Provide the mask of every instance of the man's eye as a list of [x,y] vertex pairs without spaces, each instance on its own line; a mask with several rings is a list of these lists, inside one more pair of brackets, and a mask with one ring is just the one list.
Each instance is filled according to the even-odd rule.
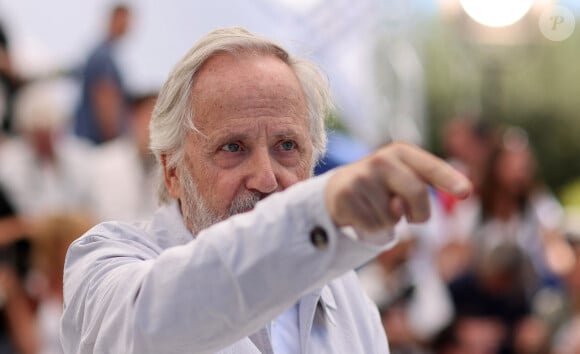
[[222,151],[231,152],[238,152],[242,150],[240,144],[236,143],[230,143],[223,145],[221,148]]
[[293,141],[285,141],[280,144],[281,150],[288,151],[290,151],[296,148],[296,143]]

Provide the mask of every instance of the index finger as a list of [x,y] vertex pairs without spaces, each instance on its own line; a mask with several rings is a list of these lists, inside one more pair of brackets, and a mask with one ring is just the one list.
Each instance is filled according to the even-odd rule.
[[397,155],[401,161],[411,169],[426,183],[431,185],[436,188],[449,193],[457,197],[464,198],[468,196],[472,189],[471,183],[466,176],[458,171],[446,162],[426,151],[412,145],[402,144],[396,150]]

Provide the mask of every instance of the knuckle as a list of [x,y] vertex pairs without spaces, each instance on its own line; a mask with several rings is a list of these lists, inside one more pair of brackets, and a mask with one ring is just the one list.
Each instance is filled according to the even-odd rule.
[[372,171],[381,171],[388,172],[394,170],[394,164],[392,160],[393,156],[389,151],[380,151],[380,152],[372,156],[369,161],[369,166]]
[[428,190],[427,186],[423,183],[419,182],[415,183],[410,183],[407,185],[409,196],[409,197],[414,199],[418,201],[426,201],[428,198]]
[[361,174],[356,175],[353,180],[353,184],[355,188],[359,189],[364,188],[372,183],[372,178],[369,174],[365,173],[361,173]]
[[345,188],[350,189],[359,190],[372,183],[372,173],[370,168],[366,168],[364,165],[360,165],[358,168],[350,170],[345,176],[347,183],[345,184]]
[[352,188],[344,188],[339,191],[339,192],[336,199],[342,203],[349,203],[347,202],[354,200],[352,199],[356,197],[356,194]]
[[345,201],[353,202],[357,197],[358,199],[359,193],[357,193],[355,189],[348,189],[344,191],[344,197]]
[[405,142],[399,141],[398,141],[391,143],[389,146],[397,155],[401,153],[405,150],[409,149],[411,146],[411,144]]

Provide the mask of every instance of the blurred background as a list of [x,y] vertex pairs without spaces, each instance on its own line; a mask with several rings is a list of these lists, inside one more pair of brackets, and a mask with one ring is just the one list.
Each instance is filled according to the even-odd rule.
[[[580,69],[575,64],[578,58],[578,29],[564,40],[550,41],[540,30],[540,16],[556,3],[578,16],[580,2],[573,0],[511,1],[516,5],[490,4],[502,11],[516,11],[515,24],[494,28],[478,23],[466,14],[458,0],[363,0],[359,1],[289,0],[256,0],[245,3],[217,0],[209,4],[183,0],[164,5],[154,1],[126,1],[132,11],[130,29],[118,45],[115,54],[128,91],[154,91],[160,87],[169,71],[196,39],[214,28],[222,26],[243,26],[253,31],[271,36],[296,53],[310,58],[321,65],[328,74],[339,109],[337,114],[348,133],[374,147],[390,140],[411,140],[441,152],[441,124],[457,115],[485,116],[488,121],[514,124],[525,128],[533,141],[546,183],[559,192],[580,173],[580,163],[576,160],[577,136],[575,117],[580,102],[575,98],[580,82]],[[0,18],[10,39],[14,70],[22,77],[31,78],[59,71],[79,69],[97,42],[103,38],[112,1],[87,0],[81,3],[71,0],[61,0],[50,2],[1,0]],[[518,6],[523,7],[523,18],[518,18]]]
[[318,63],[327,74],[337,106],[329,120],[329,150],[317,173],[361,157],[391,140],[416,143],[446,159],[472,179],[477,191],[465,202],[432,190],[433,218],[424,225],[400,225],[401,244],[360,270],[361,281],[381,311],[393,353],[580,353],[580,52],[580,0],[348,0],[154,1],[54,0],[49,2],[0,0],[0,280],[0,353],[59,353],[57,330],[62,298],[62,263],[67,244],[97,222],[112,219],[130,220],[144,218],[156,208],[153,162],[147,150],[148,121],[157,93],[171,69],[198,38],[217,27],[240,26],[275,39],[292,52]]

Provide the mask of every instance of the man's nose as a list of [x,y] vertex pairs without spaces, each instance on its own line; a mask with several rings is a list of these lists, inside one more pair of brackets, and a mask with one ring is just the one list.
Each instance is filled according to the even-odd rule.
[[257,191],[261,193],[271,193],[276,191],[279,186],[276,173],[274,167],[276,165],[267,149],[261,149],[253,152],[248,163],[248,175],[246,183],[246,188],[249,190]]

